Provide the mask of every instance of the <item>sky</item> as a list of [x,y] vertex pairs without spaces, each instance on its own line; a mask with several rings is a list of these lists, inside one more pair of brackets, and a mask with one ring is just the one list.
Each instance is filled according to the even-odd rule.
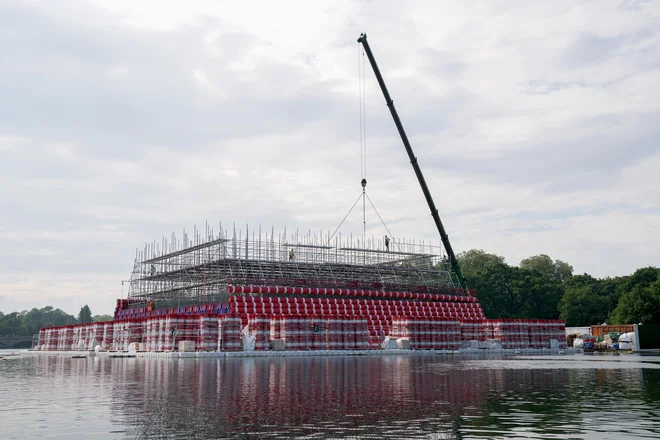
[[[364,59],[356,38],[365,31],[456,252],[477,248],[504,256],[509,265],[541,252],[574,265],[574,271],[601,277],[631,274],[638,267],[660,266],[660,1],[356,1],[332,0],[263,2],[91,0],[25,1],[2,0],[0,10],[0,312],[52,305],[75,315],[87,303],[94,314],[112,313],[115,299],[125,294],[137,247],[205,223],[282,229],[335,230],[361,192],[360,66]],[[369,64],[364,69],[364,91],[367,192],[393,236],[439,244],[438,233]],[[367,210],[367,233],[379,238],[386,232],[373,210]],[[341,228],[343,235],[362,230],[362,214],[354,211]]]

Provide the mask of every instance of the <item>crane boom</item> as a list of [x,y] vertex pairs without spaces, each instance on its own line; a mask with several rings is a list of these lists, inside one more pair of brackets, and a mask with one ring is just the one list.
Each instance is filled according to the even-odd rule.
[[454,274],[459,284],[462,288],[466,288],[466,284],[460,268],[459,263],[455,255],[446,232],[440,218],[436,207],[416,158],[402,124],[389,93],[374,57],[368,42],[366,33],[362,33],[358,39],[357,42],[362,44],[380,87],[397,129],[399,133],[407,153],[431,212],[433,218],[448,256]]

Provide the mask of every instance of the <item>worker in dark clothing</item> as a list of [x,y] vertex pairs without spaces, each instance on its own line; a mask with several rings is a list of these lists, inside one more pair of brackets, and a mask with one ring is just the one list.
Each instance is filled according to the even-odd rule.
[[385,236],[385,243],[386,251],[389,251],[389,246],[390,240],[388,236],[386,234]]
[[294,259],[294,253],[293,249],[290,249],[289,256],[289,261],[293,261]]

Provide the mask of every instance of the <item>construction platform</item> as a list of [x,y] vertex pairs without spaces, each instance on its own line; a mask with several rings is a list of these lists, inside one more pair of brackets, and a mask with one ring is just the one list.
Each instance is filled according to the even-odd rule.
[[265,285],[371,289],[375,288],[388,291],[405,290],[441,293],[459,287],[441,247],[413,240],[392,240],[387,247],[381,239],[324,234],[275,232],[263,232],[260,227],[255,231],[248,228],[237,232],[236,227],[230,235],[221,225],[218,234],[207,226],[203,233],[195,227],[191,238],[185,231],[181,241],[173,234],[170,240],[150,243],[137,252],[129,282],[127,297],[131,308],[143,307],[153,301],[159,308],[210,303],[228,302],[228,285]]

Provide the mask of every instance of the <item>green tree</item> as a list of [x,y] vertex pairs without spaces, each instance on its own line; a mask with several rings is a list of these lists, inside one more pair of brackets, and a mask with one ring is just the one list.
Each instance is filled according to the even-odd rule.
[[104,314],[102,315],[94,315],[93,318],[93,322],[97,322],[112,321],[113,319],[114,318],[110,315]]
[[624,293],[621,297],[616,308],[611,314],[610,321],[617,324],[660,324],[660,280],[646,287],[639,285],[635,286],[632,290]]
[[560,319],[564,320],[567,326],[586,326],[603,322],[607,319],[608,313],[607,306],[602,297],[595,293],[592,286],[575,287],[571,286],[566,288],[558,306],[560,314]]
[[21,318],[19,312],[14,312],[3,316],[0,320],[0,335],[5,336],[13,335],[20,336],[29,335],[28,330]]
[[486,315],[490,318],[552,319],[557,318],[559,314],[557,307],[563,293],[562,286],[554,282],[541,273],[510,266],[503,263],[496,263],[489,266],[472,278],[471,287],[477,289],[481,304]]
[[459,253],[456,257],[459,261],[463,275],[469,279],[484,271],[488,268],[498,264],[505,264],[505,260],[504,257],[499,255],[488,253],[480,249],[471,249],[471,250]]
[[67,314],[59,309],[54,309],[51,305],[40,309],[34,308],[30,311],[14,312],[8,315],[0,314],[0,334],[10,335],[30,335],[38,333],[40,328],[73,324],[77,322],[75,317]]
[[561,284],[571,277],[573,272],[573,267],[569,264],[560,260],[555,260],[553,261],[551,257],[545,254],[542,254],[534,256],[521,260],[519,267],[523,269],[540,272],[555,282]]
[[605,315],[602,319],[604,322],[606,318],[605,316],[609,316],[617,306],[619,299],[623,292],[621,288],[627,277],[621,277],[599,279],[599,290],[598,292],[603,301],[603,305],[605,306]]
[[572,276],[564,282],[564,294],[559,304],[560,318],[565,320],[568,326],[586,326],[609,321],[609,317],[616,306],[620,295],[619,290],[625,279],[621,277],[598,279],[586,274]]
[[80,309],[80,311],[78,317],[78,322],[81,323],[88,323],[93,322],[93,317],[90,309],[87,304]]
[[482,307],[486,316],[492,318],[496,317],[505,318],[512,317],[513,310],[515,310],[519,301],[516,294],[510,285],[513,275],[513,268],[503,263],[498,263],[490,266],[484,270],[473,275],[470,279],[470,287],[477,290]]
[[647,267],[645,268],[641,268],[637,270],[631,275],[623,279],[619,287],[620,293],[621,294],[631,291],[638,286],[644,288],[649,286],[656,281],[657,281],[660,276],[660,269],[653,267]]
[[518,289],[521,301],[519,315],[518,317],[528,319],[556,319],[559,317],[558,304],[563,294],[563,287],[552,279],[542,273],[521,268],[516,268],[516,277],[513,283],[514,288]]

